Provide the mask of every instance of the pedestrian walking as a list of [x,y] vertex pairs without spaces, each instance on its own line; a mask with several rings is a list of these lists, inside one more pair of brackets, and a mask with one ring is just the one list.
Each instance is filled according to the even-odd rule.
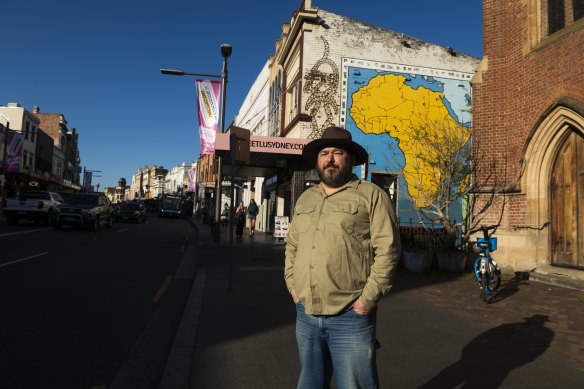
[[378,300],[390,290],[401,249],[395,212],[387,194],[376,185],[359,179],[352,173],[353,167],[368,162],[368,154],[364,148],[352,140],[351,134],[343,128],[331,127],[324,130],[322,137],[305,145],[302,156],[315,166],[321,181],[319,185],[306,190],[297,201],[286,242],[285,281],[296,308],[296,334],[301,366],[298,388],[329,388],[333,374],[338,388],[379,388],[376,361],[376,311]]
[[236,238],[242,238],[243,233],[243,229],[245,224],[246,209],[244,205],[243,201],[241,201],[236,209],[236,216],[237,220],[236,231]]
[[247,208],[247,214],[248,218],[250,221],[250,237],[253,236],[255,229],[255,223],[256,217],[259,211],[259,208],[254,199],[252,198]]

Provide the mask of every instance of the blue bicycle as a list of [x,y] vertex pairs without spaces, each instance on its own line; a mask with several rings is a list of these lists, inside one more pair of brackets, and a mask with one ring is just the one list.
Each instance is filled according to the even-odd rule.
[[489,230],[495,230],[498,226],[481,226],[481,230],[484,236],[477,239],[477,246],[479,251],[479,255],[475,262],[473,267],[475,276],[479,284],[481,291],[481,299],[485,302],[489,302],[490,300],[489,296],[496,290],[499,288],[501,281],[501,273],[497,264],[489,254],[497,249],[497,238],[490,237],[488,233]]

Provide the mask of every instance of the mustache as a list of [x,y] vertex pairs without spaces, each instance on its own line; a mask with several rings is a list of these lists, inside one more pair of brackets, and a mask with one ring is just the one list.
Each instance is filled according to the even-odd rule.
[[339,166],[338,166],[333,162],[329,162],[324,165],[323,169],[326,169],[330,167],[337,168],[338,170]]

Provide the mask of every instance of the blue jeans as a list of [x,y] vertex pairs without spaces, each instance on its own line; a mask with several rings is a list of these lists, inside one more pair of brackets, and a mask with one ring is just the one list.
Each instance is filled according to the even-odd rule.
[[332,316],[315,316],[305,313],[303,304],[299,302],[296,306],[297,313],[296,326],[296,335],[299,351],[301,366],[301,372],[298,385],[299,389],[329,388],[333,373],[338,389],[359,388],[379,388],[376,364],[376,310],[366,316],[360,316],[352,309],[341,314]]

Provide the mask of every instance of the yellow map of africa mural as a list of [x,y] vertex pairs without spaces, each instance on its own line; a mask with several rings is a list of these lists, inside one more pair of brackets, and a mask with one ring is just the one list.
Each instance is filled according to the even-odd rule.
[[368,134],[378,134],[387,133],[398,140],[398,146],[404,155],[403,175],[407,183],[409,195],[418,207],[428,206],[428,200],[439,185],[440,177],[434,162],[436,149],[441,147],[440,143],[452,138],[463,139],[465,143],[470,139],[471,128],[458,122],[452,115],[445,103],[445,94],[419,85],[414,87],[406,83],[410,80],[403,75],[395,74],[380,74],[370,79],[367,85],[361,87],[352,96],[352,104],[350,108],[350,116],[361,131]]

